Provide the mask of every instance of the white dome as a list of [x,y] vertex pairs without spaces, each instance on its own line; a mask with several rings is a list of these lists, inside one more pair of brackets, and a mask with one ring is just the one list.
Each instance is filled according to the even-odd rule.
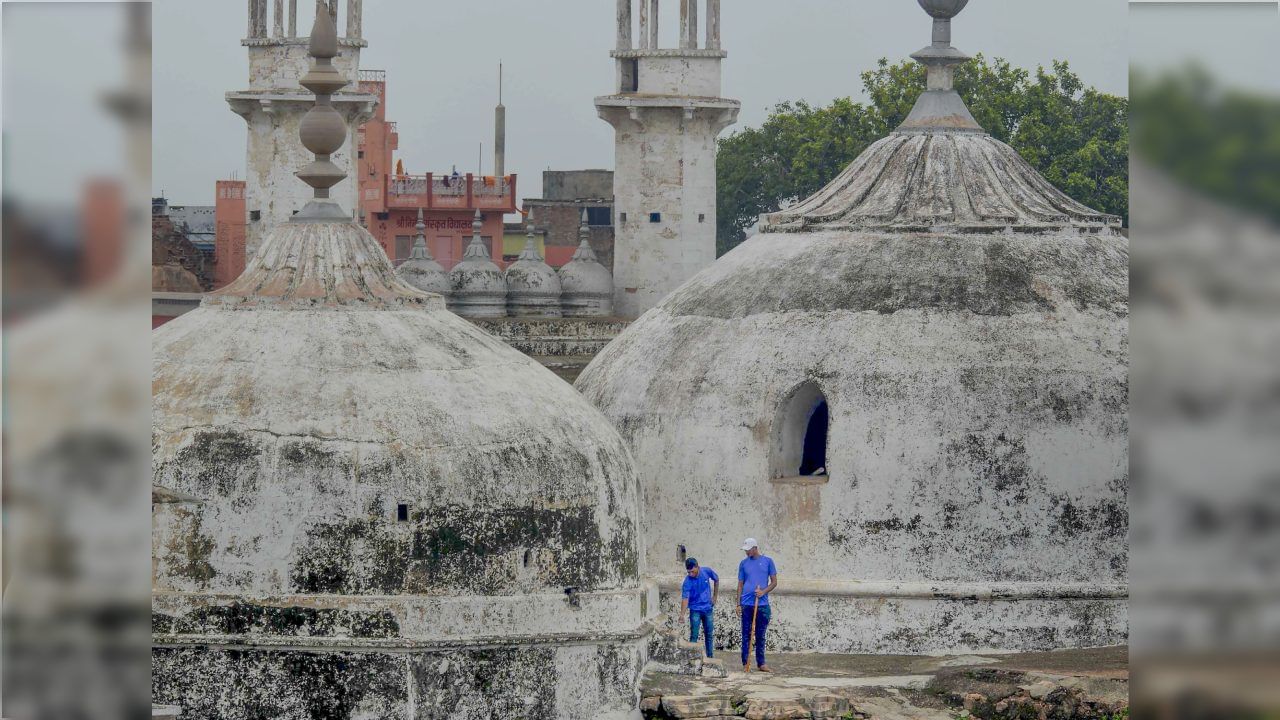
[[422,291],[448,297],[452,292],[452,286],[448,275],[443,268],[431,255],[422,233],[425,228],[423,221],[423,212],[419,209],[418,234],[410,258],[401,264],[396,270],[398,276],[408,284]]
[[482,241],[476,235],[469,245],[462,260],[450,271],[449,278],[452,292],[448,300],[449,309],[465,317],[502,317],[506,315],[506,282],[502,272],[492,260]]
[[589,242],[590,232],[587,213],[584,209],[580,229],[580,243],[570,262],[561,267],[558,273],[562,289],[561,304],[565,315],[569,317],[609,317],[613,311],[614,282],[611,273],[598,260]]
[[508,298],[509,315],[516,317],[561,317],[560,298],[562,290],[560,279],[554,270],[544,262],[536,247],[535,238],[531,230],[526,246],[515,263],[508,267],[505,276]]
[[411,286],[422,291],[448,297],[452,292],[452,285],[449,276],[438,262],[432,259],[421,259],[411,258],[400,265],[396,271],[399,277]]

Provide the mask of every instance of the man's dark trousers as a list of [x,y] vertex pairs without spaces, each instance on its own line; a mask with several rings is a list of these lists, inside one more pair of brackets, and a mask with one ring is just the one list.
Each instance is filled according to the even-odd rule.
[[[754,642],[756,663],[757,667],[765,665],[765,651],[764,647],[766,630],[771,619],[771,610],[769,605],[760,605],[755,618],[755,635]],[[742,605],[742,663],[745,667],[748,663],[748,646],[747,641],[751,633],[753,612],[755,608],[751,605]]]

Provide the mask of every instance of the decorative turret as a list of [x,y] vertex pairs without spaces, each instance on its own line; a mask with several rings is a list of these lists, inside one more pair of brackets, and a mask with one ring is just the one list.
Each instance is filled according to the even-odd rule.
[[448,300],[448,308],[462,317],[479,318],[505,317],[507,313],[506,301],[507,287],[503,273],[492,260],[481,236],[483,222],[481,213],[477,209],[473,222],[473,237],[465,252],[462,260],[451,271],[449,277],[452,293]]
[[440,295],[447,298],[452,292],[449,276],[443,268],[432,256],[426,244],[424,215],[423,210],[419,207],[416,226],[417,234],[410,258],[400,265],[396,271],[400,278],[419,290]]
[[507,301],[509,314],[514,317],[546,317],[553,318],[562,316],[560,304],[561,282],[555,271],[545,263],[537,245],[537,237],[532,219],[529,220],[526,245],[516,261],[507,270],[505,276],[508,294]]
[[598,260],[589,242],[590,232],[588,213],[584,209],[580,229],[580,244],[569,262],[560,269],[558,273],[562,287],[561,306],[564,317],[610,317],[613,313],[613,301],[614,285],[612,275]]
[[[599,116],[615,128],[615,302],[617,314],[635,319],[716,259],[716,137],[737,120],[741,102],[722,97],[721,66],[727,54],[721,46],[721,0],[679,0],[679,40],[676,47],[661,47],[659,0],[617,0],[617,47],[612,53],[617,69],[616,93],[594,99]],[[705,37],[700,32],[700,7],[705,7]],[[638,33],[633,33],[633,19],[638,15]]]

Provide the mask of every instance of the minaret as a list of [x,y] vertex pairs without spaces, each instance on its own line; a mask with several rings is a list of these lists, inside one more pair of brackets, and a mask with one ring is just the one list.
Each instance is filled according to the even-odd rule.
[[[637,317],[716,258],[716,138],[723,129],[736,122],[741,103],[721,97],[721,64],[727,54],[720,47],[720,0],[704,0],[706,12],[705,39],[699,47],[699,0],[680,0],[679,48],[659,47],[659,0],[617,0],[617,47],[611,54],[617,62],[617,93],[595,99],[600,117],[615,127],[615,310],[621,317]],[[639,2],[638,42],[633,42],[633,2]]]
[[497,179],[505,176],[506,115],[506,109],[502,102],[503,67],[500,62],[499,69],[498,104],[495,109],[494,174]]
[[[248,134],[246,172],[247,218],[246,256],[252,257],[265,234],[276,225],[289,219],[309,201],[308,189],[294,178],[290,171],[310,161],[310,155],[299,140],[300,123],[313,101],[312,95],[299,87],[299,80],[309,71],[308,36],[298,36],[298,0],[248,0],[249,19],[248,36],[242,42],[249,52],[249,89],[226,94],[230,108],[247,122]],[[351,91],[334,94],[332,107],[346,122],[346,143],[332,156],[332,162],[350,177],[357,177],[356,155],[358,126],[373,115],[376,96]],[[361,49],[368,44],[361,36],[362,0],[347,0],[345,37],[338,38],[338,55],[334,59],[335,70],[355,89]],[[358,208],[358,183],[353,181],[336,188],[335,202],[349,210]],[[325,9],[337,26],[339,0],[314,0],[316,10]]]

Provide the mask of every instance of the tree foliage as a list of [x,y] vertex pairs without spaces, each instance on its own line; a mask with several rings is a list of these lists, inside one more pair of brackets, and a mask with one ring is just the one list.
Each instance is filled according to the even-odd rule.
[[1135,156],[1165,171],[1190,187],[1218,199],[1280,220],[1280,99],[1223,86],[1201,67],[1192,65],[1155,75],[1137,71],[1131,80]]
[[[718,170],[718,250],[722,254],[741,242],[760,214],[777,211],[820,190],[871,144],[893,131],[907,116],[925,85],[924,67],[910,61],[893,64],[882,58],[876,68],[861,74],[869,101],[864,105],[842,97],[826,107],[814,107],[802,101],[779,103],[762,126],[738,131],[719,141]],[[1009,144],[1051,183],[1085,205],[1128,219],[1128,100],[1086,87],[1065,62],[1054,62],[1051,70],[1040,68],[1033,74],[999,59],[989,61],[980,55],[957,69],[956,88],[979,123],[994,137]]]

